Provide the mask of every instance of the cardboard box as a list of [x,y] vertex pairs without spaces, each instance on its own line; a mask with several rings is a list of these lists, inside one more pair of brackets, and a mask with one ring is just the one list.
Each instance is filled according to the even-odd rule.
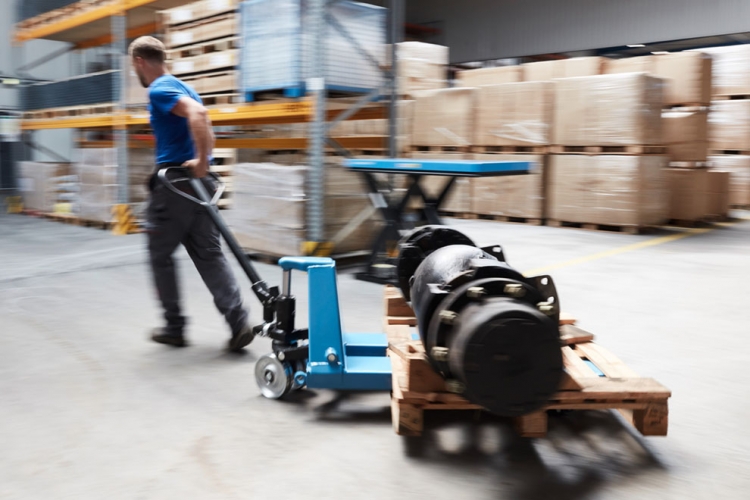
[[67,176],[70,171],[70,164],[27,161],[18,161],[18,184],[23,203],[23,209],[48,213],[52,212],[57,201],[58,186],[63,177]]
[[592,156],[580,155],[551,155],[547,178],[547,218],[559,221],[608,225],[642,227],[662,224],[667,217],[668,208],[664,178],[664,169],[669,159],[664,156],[631,156],[609,155]]
[[708,109],[689,109],[683,110],[676,109],[662,112],[664,141],[668,147],[671,160],[677,162],[706,162],[708,153]]
[[229,13],[217,19],[216,18],[204,19],[182,25],[167,31],[164,36],[164,41],[165,45],[168,49],[195,44],[209,40],[225,37],[234,36],[239,33],[239,15],[233,13]]
[[694,221],[701,220],[706,216],[708,198],[707,194],[708,172],[707,168],[695,169],[668,168],[666,171],[669,194],[669,219],[681,221]]
[[602,74],[605,58],[599,57],[583,57],[579,58],[563,59],[558,60],[529,63],[522,65],[523,71],[523,81],[548,81],[559,78],[566,78],[598,75]]
[[544,162],[546,157],[541,155],[510,155],[474,154],[471,159],[478,161],[529,161],[534,163],[535,167],[531,174],[523,175],[492,177],[481,177],[471,179],[471,213],[483,215],[495,215],[536,219],[544,219]]
[[507,67],[484,68],[471,70],[459,71],[457,78],[456,86],[461,87],[477,87],[485,85],[493,85],[519,82],[523,81],[523,73],[522,66],[505,66]]
[[232,49],[223,51],[208,53],[167,62],[171,73],[175,75],[180,75],[206,71],[211,71],[234,68],[238,64],[239,58],[239,49]]
[[413,144],[417,146],[432,146],[461,147],[470,146],[473,141],[477,92],[477,88],[451,88],[419,92],[415,97],[413,131]]
[[[449,62],[449,48],[444,46],[420,42],[402,42],[397,45],[398,77],[397,88],[400,96],[413,96],[415,92],[425,90],[438,89],[447,87],[447,66]],[[390,49],[386,55],[390,60]]]
[[659,145],[663,143],[661,114],[663,90],[663,84],[661,80],[642,73],[629,73],[562,79],[555,81],[554,116],[552,130],[552,142],[557,145],[574,146],[616,146],[639,145]]
[[717,96],[740,95],[750,95],[750,45],[743,44],[730,46],[700,49],[700,51],[709,54],[713,59],[713,81],[712,95]]
[[239,79],[238,72],[233,70],[229,70],[205,75],[196,75],[183,78],[184,82],[192,86],[199,94],[218,93],[226,93],[236,91],[239,87]]
[[714,151],[735,150],[750,150],[750,100],[726,100],[724,101],[716,101],[712,104],[709,121],[710,149]]
[[236,10],[241,0],[201,0],[182,6],[176,7],[162,11],[162,22],[166,25],[174,25],[192,22],[201,19]]
[[654,71],[654,61],[652,56],[642,56],[638,57],[630,57],[618,59],[606,59],[603,65],[603,74],[637,73],[647,73],[652,74]]
[[709,170],[707,174],[707,201],[706,216],[713,217],[724,218],[728,216],[730,205],[730,173],[722,171]]
[[653,67],[651,71],[654,76],[665,80],[664,104],[668,106],[681,105],[709,105],[711,100],[711,91],[713,67],[711,56],[701,52],[686,51],[682,52],[653,56]]
[[551,136],[550,131],[552,119],[552,95],[553,82],[522,82],[496,85],[481,86],[478,91],[475,136],[474,144],[485,146],[526,146],[549,145]]
[[722,155],[710,157],[710,161],[713,167],[711,171],[727,172],[730,174],[729,187],[729,202],[731,206],[746,207],[750,207],[750,156],[740,155]]

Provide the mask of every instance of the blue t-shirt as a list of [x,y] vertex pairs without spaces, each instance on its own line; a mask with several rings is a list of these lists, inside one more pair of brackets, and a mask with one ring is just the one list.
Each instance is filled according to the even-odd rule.
[[156,163],[181,163],[195,158],[194,144],[189,129],[187,119],[176,115],[171,112],[181,97],[186,96],[191,98],[202,104],[202,100],[193,88],[171,75],[163,75],[155,80],[149,87],[149,106],[151,126],[156,138]]

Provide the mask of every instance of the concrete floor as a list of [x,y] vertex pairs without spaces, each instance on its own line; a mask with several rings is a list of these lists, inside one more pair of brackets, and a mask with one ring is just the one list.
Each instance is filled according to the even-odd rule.
[[[272,401],[261,398],[253,378],[254,360],[271,349],[265,339],[256,341],[244,357],[222,353],[228,333],[200,279],[184,253],[179,260],[190,321],[191,348],[175,350],[146,341],[146,332],[160,319],[145,262],[144,236],[116,237],[104,232],[18,216],[0,216],[0,498],[17,499],[325,498],[536,499],[750,499],[750,373],[744,363],[750,361],[750,221],[650,246],[635,244],[670,235],[634,236],[475,221],[450,221],[482,244],[502,243],[513,266],[526,271],[551,266],[564,309],[578,317],[580,325],[642,375],[653,377],[672,389],[669,438],[634,437],[616,416],[608,412],[572,413],[551,418],[549,439],[526,440],[515,437],[508,422],[489,418],[474,421],[459,413],[428,418],[429,431],[415,453],[407,453],[404,440],[392,433],[386,393],[337,400],[335,393],[306,391],[292,401]],[[348,331],[378,331],[382,320],[382,288],[340,273],[339,288],[344,324]],[[306,318],[306,285],[298,276],[299,318]],[[271,283],[279,283],[279,269],[261,264],[259,270]],[[257,303],[245,289],[255,322],[260,320]]]

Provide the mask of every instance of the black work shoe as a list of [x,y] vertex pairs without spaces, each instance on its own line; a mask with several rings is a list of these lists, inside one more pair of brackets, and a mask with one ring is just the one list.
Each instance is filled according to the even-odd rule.
[[233,334],[230,340],[228,345],[228,349],[232,352],[240,352],[248,345],[252,342],[255,336],[250,326],[246,325],[239,333]]
[[155,342],[176,347],[186,347],[188,344],[182,333],[176,333],[167,331],[165,328],[157,328],[151,331],[151,339]]

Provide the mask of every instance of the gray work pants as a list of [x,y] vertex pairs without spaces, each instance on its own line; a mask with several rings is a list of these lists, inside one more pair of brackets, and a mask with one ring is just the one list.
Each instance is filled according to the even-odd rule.
[[[181,311],[179,292],[173,254],[180,243],[185,247],[204,282],[213,296],[215,305],[224,316],[234,334],[238,333],[247,323],[248,313],[243,307],[240,291],[230,266],[221,249],[220,233],[203,207],[181,197],[156,181],[153,188],[147,211],[148,248],[154,281],[167,323],[167,330],[172,333],[181,333],[186,321]],[[210,194],[214,192],[216,187],[213,181],[206,177],[203,181]],[[187,186],[189,193],[193,195],[192,190]]]

